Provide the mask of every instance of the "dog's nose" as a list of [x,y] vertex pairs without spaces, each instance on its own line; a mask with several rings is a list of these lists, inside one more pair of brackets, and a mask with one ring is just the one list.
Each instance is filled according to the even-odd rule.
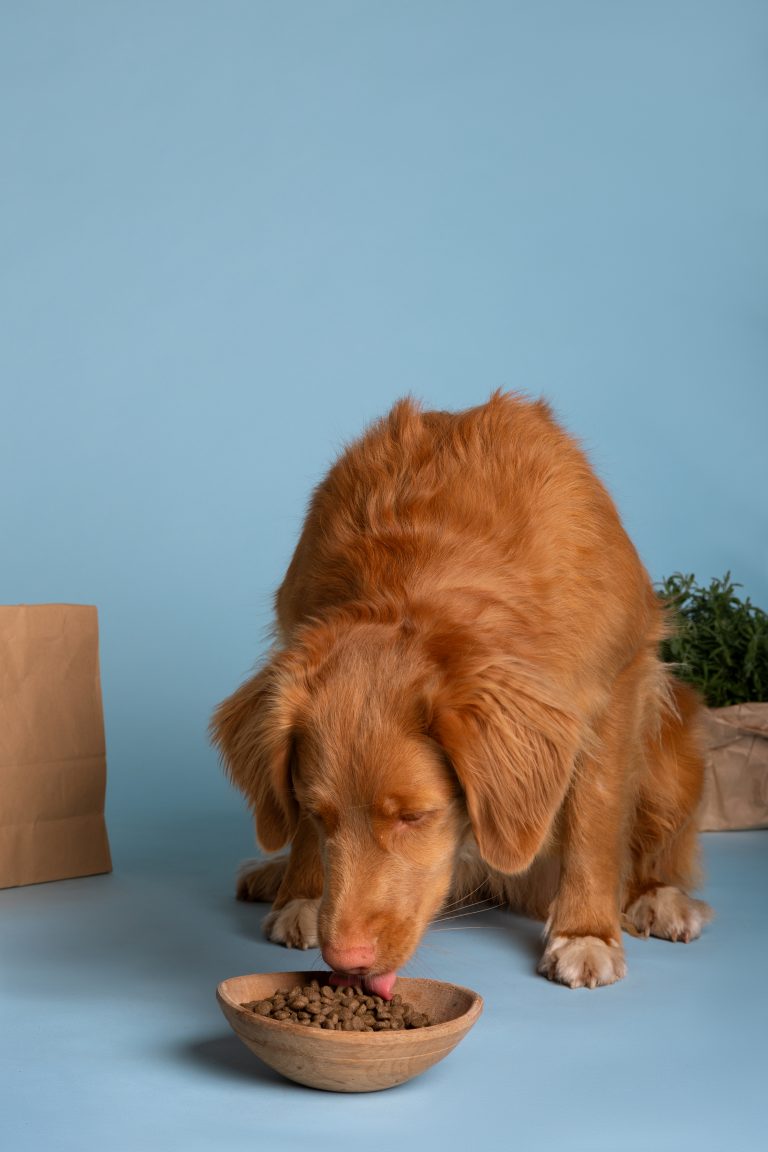
[[332,970],[349,974],[356,974],[363,975],[368,971],[375,961],[375,951],[373,945],[366,943],[358,943],[353,945],[346,945],[338,946],[329,944],[322,948],[323,958]]

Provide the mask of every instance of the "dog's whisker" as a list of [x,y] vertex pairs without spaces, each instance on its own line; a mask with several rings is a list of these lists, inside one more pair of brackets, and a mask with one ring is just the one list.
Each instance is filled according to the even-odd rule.
[[461,915],[471,909],[486,905],[493,902],[495,898],[491,897],[487,897],[467,904],[462,908],[451,909],[447,913],[446,910],[441,910],[441,918],[449,917],[452,915]]
[[433,951],[438,953],[442,956],[455,956],[455,950],[450,948],[441,948],[441,947],[423,942],[421,946],[429,948]]
[[441,980],[440,975],[426,962],[421,954],[421,946],[420,944],[418,953],[404,968],[404,973],[408,976],[417,976],[418,969],[426,970],[428,979]]
[[435,936],[440,932],[478,932],[482,931],[497,932],[504,932],[508,930],[501,924],[486,924],[480,929],[477,924],[460,924],[456,927],[450,927],[450,929],[429,929]]
[[484,879],[476,888],[464,894],[443,907],[441,911],[446,912],[453,908],[461,906],[467,900],[481,890],[488,881]]
[[490,904],[486,907],[477,907],[472,910],[435,919],[430,923],[433,925],[442,924],[461,919],[465,917],[478,914],[500,908],[504,906],[504,901]]
[[444,915],[460,911],[466,908],[470,908],[482,903],[494,898],[492,897],[484,897],[474,901],[462,901],[439,909],[439,914]]

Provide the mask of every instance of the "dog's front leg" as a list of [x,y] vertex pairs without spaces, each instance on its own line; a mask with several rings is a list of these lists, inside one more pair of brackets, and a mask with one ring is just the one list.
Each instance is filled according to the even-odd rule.
[[551,907],[546,929],[546,946],[537,971],[551,979],[572,987],[593,987],[614,983],[627,973],[621,936],[620,895],[625,835],[625,789],[630,767],[628,759],[634,754],[630,735],[623,731],[620,712],[605,719],[594,755],[583,757],[563,806],[559,828],[561,841],[562,867],[558,890]]
[[577,988],[611,984],[623,977],[626,971],[619,912],[619,855],[612,830],[601,824],[601,831],[590,830],[583,816],[584,796],[577,796],[576,792],[591,791],[580,787],[568,796],[564,822],[563,862],[559,887],[546,925],[546,946],[537,971],[552,980]]
[[318,946],[317,918],[323,887],[323,867],[318,836],[311,820],[302,814],[292,844],[286,871],[270,912],[263,924],[264,932],[271,941],[283,944],[288,947],[306,949]]

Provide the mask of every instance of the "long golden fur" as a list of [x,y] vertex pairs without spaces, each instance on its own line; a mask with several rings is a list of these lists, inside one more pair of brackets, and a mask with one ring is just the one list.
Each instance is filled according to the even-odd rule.
[[540,972],[573,987],[612,983],[626,972],[620,929],[684,940],[697,936],[711,912],[685,891],[697,882],[696,808],[703,780],[697,733],[698,700],[659,660],[659,646],[667,626],[658,599],[611,499],[576,442],[557,425],[547,404],[496,391],[486,404],[456,413],[423,410],[407,397],[343,452],[313,495],[299,542],[276,598],[276,643],[262,669],[217,708],[210,727],[230,775],[252,805],[259,843],[270,852],[290,844],[290,856],[246,867],[240,879],[240,896],[275,901],[266,927],[271,938],[295,946],[319,946],[335,971],[354,974],[388,994],[396,970],[410,958],[431,918],[449,901],[483,897],[502,899],[548,923]]

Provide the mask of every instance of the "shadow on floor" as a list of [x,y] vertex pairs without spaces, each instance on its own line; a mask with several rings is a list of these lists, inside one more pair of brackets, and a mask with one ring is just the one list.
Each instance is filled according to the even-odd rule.
[[265,1064],[233,1035],[222,1036],[188,1042],[174,1047],[172,1054],[174,1058],[209,1073],[251,1084],[269,1086],[271,1090],[279,1090],[288,1094],[300,1092],[315,1091],[285,1078]]

